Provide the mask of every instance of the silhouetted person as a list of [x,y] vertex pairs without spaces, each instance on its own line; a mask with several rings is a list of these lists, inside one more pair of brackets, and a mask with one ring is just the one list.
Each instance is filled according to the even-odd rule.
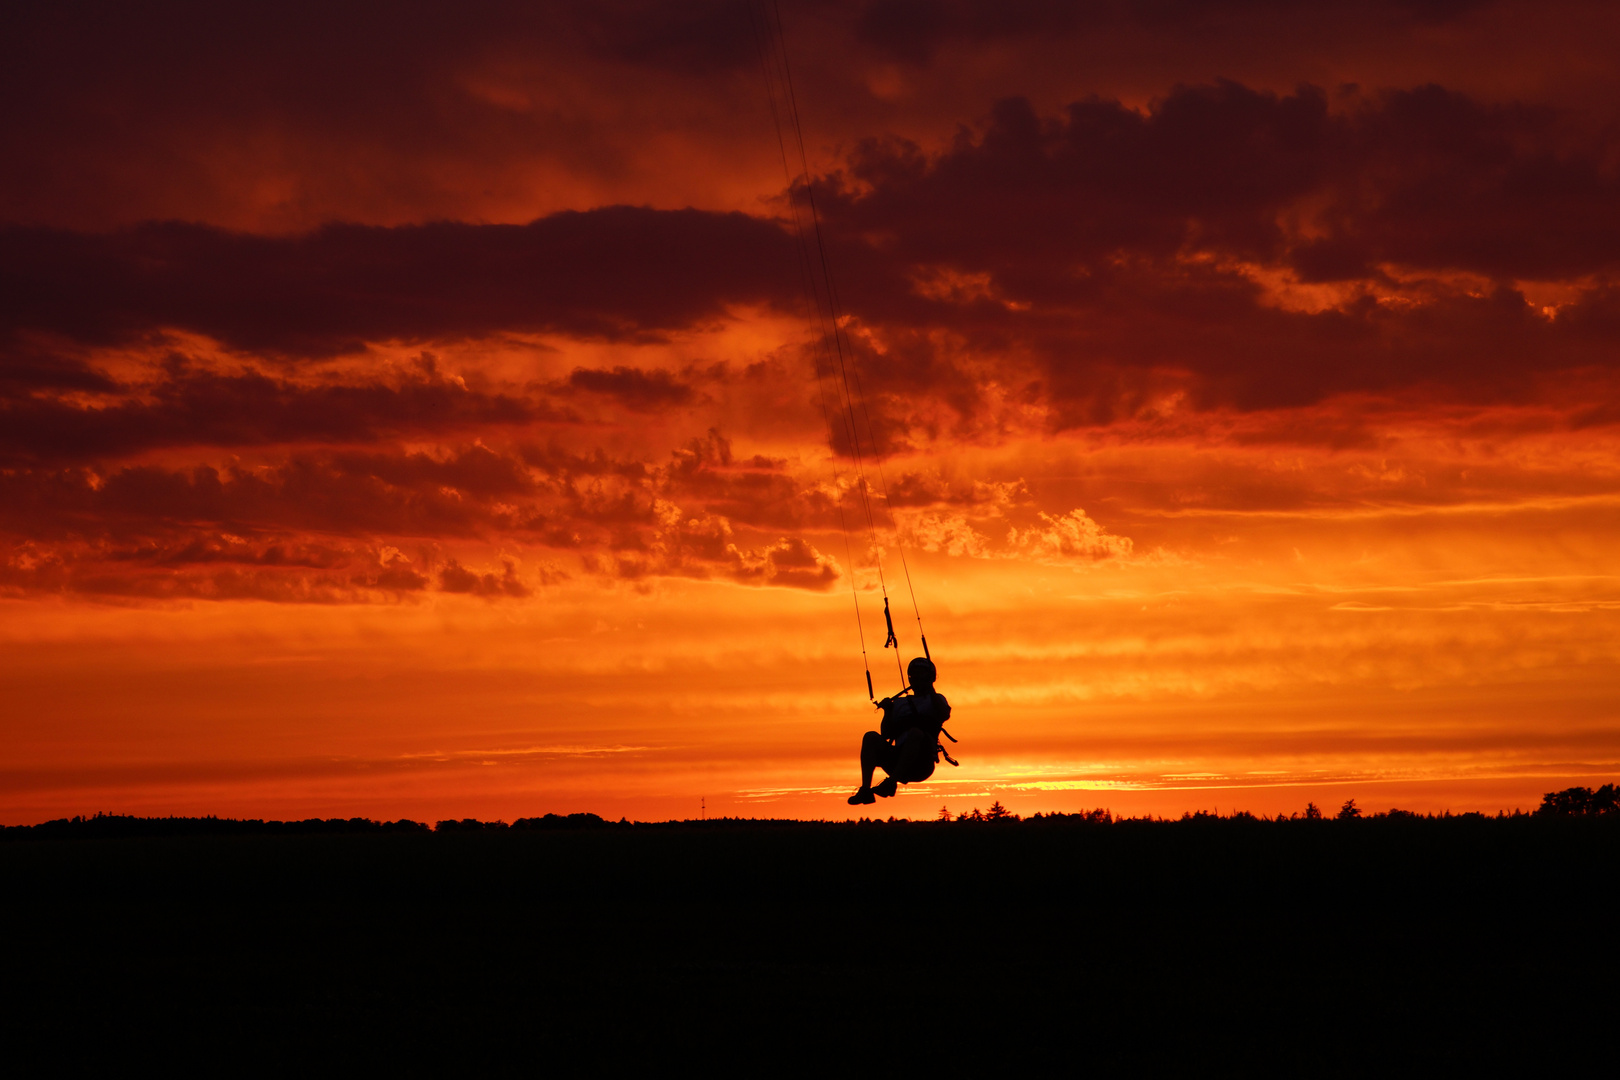
[[[896,793],[898,783],[920,782],[932,775],[942,748],[938,738],[950,715],[950,707],[944,696],[935,692],[936,668],[927,658],[914,658],[906,669],[912,694],[886,698],[878,703],[884,714],[879,731],[868,731],[863,737],[860,756],[862,780],[859,790],[847,800],[852,805],[871,804],[878,796],[889,797]],[[872,782],[875,769],[880,767],[887,773],[887,778],[874,788]]]

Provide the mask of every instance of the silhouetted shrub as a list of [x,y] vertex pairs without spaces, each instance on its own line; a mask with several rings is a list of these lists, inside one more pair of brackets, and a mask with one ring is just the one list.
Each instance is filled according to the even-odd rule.
[[1355,800],[1352,798],[1347,800],[1341,807],[1335,817],[1339,820],[1352,820],[1360,818],[1362,814],[1360,808],[1356,806]]

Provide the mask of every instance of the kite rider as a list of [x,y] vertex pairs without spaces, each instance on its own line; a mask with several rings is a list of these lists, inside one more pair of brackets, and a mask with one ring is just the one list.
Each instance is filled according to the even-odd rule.
[[[907,667],[910,695],[905,692],[877,703],[884,713],[879,731],[867,731],[863,737],[860,756],[862,775],[861,788],[847,800],[850,805],[872,804],[878,796],[889,797],[896,794],[897,785],[924,781],[932,775],[940,754],[951,760],[939,740],[951,710],[946,698],[934,690],[937,671],[930,658],[917,657]],[[873,770],[881,766],[888,775],[886,779],[873,788]]]

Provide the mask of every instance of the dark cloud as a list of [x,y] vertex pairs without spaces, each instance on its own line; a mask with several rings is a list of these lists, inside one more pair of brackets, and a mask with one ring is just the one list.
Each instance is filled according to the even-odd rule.
[[888,483],[887,490],[888,501],[894,506],[912,508],[939,506],[989,508],[1032,501],[1024,481],[989,481],[939,473],[908,471]]
[[42,541],[105,537],[132,544],[201,530],[222,530],[241,537],[299,535],[410,537],[474,537],[497,522],[492,502],[469,498],[426,477],[411,485],[390,482],[372,462],[324,459],[309,454],[270,466],[167,468],[154,465],[127,466],[99,474],[88,469],[19,469],[0,472],[0,533]]
[[[66,593],[135,600],[187,599],[208,600],[250,599],[297,603],[349,603],[396,599],[432,590],[497,599],[521,599],[533,595],[534,587],[512,559],[503,559],[501,571],[480,573],[438,553],[433,545],[419,546],[410,557],[391,545],[247,538],[226,533],[174,528],[161,538],[122,543],[105,537],[51,545],[25,541],[0,552],[0,595]],[[544,564],[531,581],[552,586],[569,575]]]
[[[727,0],[702,0],[676,5],[638,0],[532,3],[519,0],[471,0],[452,9],[426,2],[248,3],[227,8],[194,0],[161,0],[140,8],[93,0],[67,8],[25,3],[0,7],[0,145],[0,220],[128,222],[131,206],[147,206],[136,218],[249,207],[261,197],[259,178],[227,173],[256,166],[285,180],[289,189],[262,212],[305,223],[332,219],[331,199],[351,206],[409,206],[404,220],[429,220],[490,186],[520,187],[536,162],[609,177],[634,153],[620,133],[593,130],[588,116],[570,115],[548,100],[562,86],[583,82],[584,98],[600,97],[609,108],[628,77],[643,91],[673,76],[676,82],[719,81],[723,90],[758,62],[747,5]],[[668,117],[664,94],[648,93],[639,108]]]
[[792,254],[786,234],[773,222],[737,214],[617,208],[561,213],[521,226],[448,223],[392,228],[333,225],[304,236],[266,238],[181,223],[150,224],[101,235],[18,228],[0,231],[0,332],[44,331],[91,343],[118,344],[163,328],[193,330],[235,349],[291,356],[326,356],[360,350],[366,342],[457,339],[516,331],[548,331],[616,340],[645,338],[723,315],[729,305],[778,300],[791,283]]
[[786,538],[767,551],[767,565],[764,575],[765,582],[772,585],[800,588],[825,592],[839,584],[841,574],[835,562],[815,549],[801,538]]
[[838,585],[842,575],[835,561],[801,538],[785,538],[761,548],[739,547],[725,519],[707,517],[676,524],[660,537],[657,546],[645,552],[618,552],[610,556],[587,556],[587,569],[637,583],[653,577],[682,577],[728,580],[743,585],[799,588],[824,592]]
[[705,437],[692,439],[672,453],[672,461],[661,474],[672,496],[701,504],[709,512],[738,523],[764,528],[827,527],[834,519],[837,506],[826,493],[807,486],[784,471],[782,462],[756,456],[742,461],[734,459],[730,443],[717,429],[711,429]]
[[[1612,134],[1574,134],[1550,111],[1483,104],[1435,87],[1331,103],[1311,86],[1287,96],[1221,83],[1176,89],[1145,111],[1098,99],[1074,104],[1059,118],[1042,118],[1023,100],[1001,102],[979,134],[964,133],[948,151],[929,157],[905,142],[868,142],[858,149],[847,173],[827,178],[820,203],[837,240],[842,292],[883,349],[853,341],[885,432],[916,432],[927,420],[918,398],[944,402],[965,419],[982,412],[986,381],[1018,387],[1063,427],[1137,417],[1173,395],[1201,408],[1258,409],[1303,406],[1344,391],[1405,392],[1452,400],[1499,400],[1529,393],[1546,372],[1614,364],[1614,305],[1603,277],[1620,268],[1620,149]],[[1519,281],[1571,281],[1571,294],[1555,312],[1528,299]],[[1325,281],[1340,290],[1322,298],[1287,294]]]
[[[868,141],[856,150],[846,177],[833,177],[822,206],[839,226],[916,267],[990,272],[995,293],[957,283],[955,300],[1061,301],[1085,286],[1077,277],[1112,258],[1204,254],[1266,262],[1295,261],[1317,279],[1369,276],[1378,263],[1538,280],[1583,275],[1620,263],[1620,143],[1614,134],[1573,132],[1552,110],[1487,104],[1434,86],[1354,100],[1333,111],[1323,90],[1308,86],[1282,96],[1226,82],[1176,88],[1143,112],[1103,99],[1075,103],[1059,118],[1040,117],[1023,99],[1001,101],[978,136],[963,134],[952,149],[931,158],[904,141]],[[951,283],[942,280],[933,295],[951,300]]]
[[653,411],[673,405],[686,405],[694,399],[694,392],[690,386],[679,381],[667,371],[642,369],[619,366],[610,370],[576,369],[571,373],[567,384],[570,388],[606,396],[635,411]]
[[366,566],[359,552],[350,553],[330,568],[314,569],[294,564],[239,563],[203,569],[195,564],[144,566],[121,557],[124,553],[87,546],[58,546],[50,548],[27,545],[0,554],[0,595],[70,594],[123,602],[253,600],[278,603],[327,604],[396,600],[423,591],[428,580],[396,556],[380,563],[373,552]]
[[[10,5],[0,19],[0,307],[0,590],[129,598],[391,603],[436,593],[519,600],[561,573],[475,552],[551,550],[572,569],[640,584],[662,575],[825,590],[840,572],[815,546],[864,516],[849,457],[1018,438],[1036,428],[1112,427],[1117,440],[1210,441],[1316,445],[1349,454],[1383,446],[1378,409],[1535,403],[1544,429],[1614,424],[1620,319],[1620,147],[1604,76],[1585,78],[1588,112],[1518,99],[1487,71],[1462,89],[1428,67],[1428,52],[1497,43],[1513,20],[1474,34],[1512,5],[1467,0],[1111,2],[854,0],[785,6],[813,154],[833,145],[842,164],[815,187],[864,402],[833,402],[836,480],[733,447],[721,428],[783,448],[803,429],[814,360],[785,344],[759,364],[602,349],[513,377],[511,335],[542,334],[616,345],[666,344],[752,308],[799,314],[794,238],[763,209],[770,142],[748,5],[729,1],[561,3],[207,5],[173,0],[147,5]],[[1036,500],[1019,480],[978,480],[908,466],[891,479],[891,505],[938,550],[1115,554],[1118,539],[1082,513]],[[1308,508],[1324,497],[1304,480],[1216,472],[1133,480],[1146,503]],[[432,363],[374,365],[376,344],[462,343],[465,381]],[[1570,69],[1606,51],[1548,26]],[[1358,68],[1400,74],[1394,91],[1337,85]],[[1118,45],[1129,77],[1086,72]],[[1547,69],[1514,85],[1556,83]],[[1430,499],[1413,478],[1400,497]]]
[[368,476],[401,488],[434,488],[453,491],[463,497],[494,499],[531,493],[538,487],[536,479],[519,458],[493,451],[479,443],[456,452],[439,455],[423,453],[348,452],[331,455],[332,467],[345,473]]
[[515,564],[510,559],[503,562],[502,574],[487,573],[479,574],[465,568],[452,558],[440,571],[440,589],[445,592],[477,595],[486,599],[511,598],[521,599],[530,596],[533,590],[523,583],[517,575]]
[[[1541,370],[1607,362],[1602,282],[1552,322],[1514,284],[1611,273],[1620,253],[1620,176],[1612,137],[1575,131],[1549,110],[1489,105],[1434,87],[1340,101],[1311,86],[1283,95],[1224,82],[1176,88],[1145,111],[1094,98],[1049,119],[1019,99],[997,104],[982,130],[932,157],[901,141],[868,141],[821,190],[843,296],[876,339],[853,341],[880,420],[860,440],[893,452],[940,436],[939,417],[911,405],[939,401],[964,419],[981,411],[987,376],[1049,395],[1058,426],[1111,422],[1181,390],[1199,407],[1265,408],[1306,404],[1337,392],[1420,386],[1466,399],[1524,389],[1528,354]],[[328,355],[379,341],[467,338],[540,330],[636,341],[722,317],[737,303],[795,308],[790,240],[778,223],[745,215],[624,208],[554,215],[526,226],[329,227],[306,236],[267,238],[170,223],[99,235],[14,229],[0,235],[0,323],[19,335],[65,334],[84,342],[119,342],[174,327],[212,336],[233,348],[280,355]],[[134,448],[152,427],[224,445],[422,429],[461,408],[465,423],[521,422],[542,416],[535,407],[431,384],[297,389],[256,374],[179,379],[149,400],[96,413],[40,399],[12,405],[13,443],[97,455]],[[622,367],[576,370],[562,386],[639,412],[695,403],[698,376]],[[1351,291],[1303,308],[1267,294],[1264,275],[1305,285],[1329,283]],[[89,368],[17,361],[17,379],[94,380]],[[943,349],[948,337],[1001,366],[990,373]]]
[[927,63],[942,44],[957,41],[987,42],[997,39],[1038,34],[1061,34],[1108,19],[1111,13],[1107,4],[1064,3],[1054,0],[875,0],[865,4],[857,24],[857,37],[894,57],[913,63]]
[[[869,0],[863,4],[855,31],[859,39],[902,61],[928,64],[943,45],[975,45],[1037,37],[1061,39],[1106,28],[1146,27],[1160,34],[1177,35],[1230,23],[1285,15],[1302,6],[1282,0],[1226,0],[1217,3],[1192,0],[887,0]],[[1447,22],[1492,4],[1494,0],[1329,0],[1312,5],[1320,22],[1341,21],[1347,16],[1386,24],[1393,31],[1403,23],[1423,25]]]
[[82,391],[94,393],[114,392],[119,388],[112,379],[95,369],[83,357],[69,356],[38,341],[18,340],[0,350],[0,400],[41,391]]
[[[838,572],[796,533],[836,528],[838,496],[787,477],[780,463],[756,456],[736,461],[724,437],[712,431],[662,464],[538,448],[502,453],[477,443],[452,453],[353,451],[300,453],[272,464],[186,467],[140,466],[0,469],[0,548],[8,545],[11,588],[82,591],[108,595],[144,595],[141,577],[185,577],[189,595],[206,596],[226,582],[302,581],[287,596],[411,593],[430,588],[489,597],[526,595],[533,585],[509,565],[503,572],[476,571],[440,554],[440,544],[496,540],[572,552],[600,572],[628,580],[671,575],[822,589]],[[556,571],[542,571],[541,584],[562,580]],[[854,509],[852,492],[844,491],[846,514]],[[152,586],[158,596],[182,586]]]
[[760,7],[756,0],[695,0],[673,5],[657,0],[615,0],[609,3],[553,6],[552,16],[560,23],[569,18],[577,19],[577,31],[594,53],[606,59],[661,68],[686,76],[705,76],[758,64],[757,16],[750,17],[749,9]]
[[96,391],[123,391],[117,398],[88,401],[36,396],[0,398],[0,460],[70,462],[104,460],[164,447],[240,447],[288,443],[369,443],[388,436],[423,434],[445,437],[466,429],[570,419],[568,415],[543,403],[472,390],[427,366],[392,381],[304,385],[250,370],[222,374],[175,364],[157,383],[121,387],[87,369],[84,380]]
[[[12,3],[0,12],[0,221],[98,229],[172,217],[282,233],[330,222],[524,221],[559,208],[612,204],[751,208],[776,168],[754,37],[760,0],[470,1],[450,8],[421,1],[228,5],[182,0],[129,5],[93,0],[69,5]],[[1017,95],[1052,103],[1093,95],[1139,97],[1177,82],[1222,76],[1275,89],[1303,80],[1406,86],[1433,80],[1511,99],[1504,83],[1613,111],[1613,16],[1600,5],[1562,0],[1329,0],[1311,5],[1270,0],[927,0],[811,0],[781,5],[814,144],[845,145],[888,130],[931,144],[994,99]]]
[[1414,399],[1477,403],[1538,397],[1550,372],[1594,365],[1612,367],[1612,357],[1572,319],[1549,318],[1515,289],[1500,286],[1482,295],[1448,289],[1400,305],[1363,294],[1340,306],[1317,312],[1283,310],[1264,303],[1257,287],[1237,274],[1167,272],[1111,275],[1105,301],[1076,308],[1085,325],[1049,328],[1040,396],[1061,426],[1104,424],[1141,415],[1177,393],[1196,408],[1266,409],[1308,406],[1339,393],[1415,394]]
[[[1388,262],[1411,267],[1466,270],[1501,279],[1557,280],[1614,269],[1620,261],[1620,131],[1583,131],[1570,119],[1548,108],[1484,103],[1434,85],[1381,95],[1349,113],[1335,139],[1335,168],[1325,192],[1331,200],[1318,219],[1329,231],[1317,244],[1338,255],[1337,277],[1363,264]],[[1302,243],[1302,276],[1309,276],[1311,245]]]
[[353,549],[328,544],[301,542],[257,542],[226,533],[200,531],[187,537],[162,541],[144,540],[129,546],[108,546],[101,554],[107,561],[162,567],[183,567],[224,563],[244,565],[314,569],[332,569],[347,565],[356,555]]
[[406,558],[394,556],[383,560],[380,566],[363,573],[354,575],[351,579],[355,585],[398,592],[414,592],[424,590],[428,584],[428,578],[415,570]]

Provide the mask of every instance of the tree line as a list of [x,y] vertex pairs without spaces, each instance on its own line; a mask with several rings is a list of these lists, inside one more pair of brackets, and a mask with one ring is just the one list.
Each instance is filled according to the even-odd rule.
[[[445,819],[431,825],[408,819],[381,821],[364,818],[312,818],[292,821],[204,817],[150,817],[101,813],[21,826],[0,827],[0,836],[6,839],[41,838],[114,838],[118,837],[471,833],[498,831],[521,832],[592,829],[693,827],[708,828],[848,824],[843,822],[727,818],[649,823],[606,819],[594,813],[548,814],[514,820]],[[1202,810],[1183,813],[1180,818],[1130,818],[1102,808],[1072,813],[1047,812],[1021,817],[996,800],[987,811],[979,808],[955,813],[943,805],[934,821],[954,824],[1107,825],[1146,821],[1199,823],[1325,821],[1330,817],[1312,801],[1301,811],[1269,817],[1239,810],[1224,814]],[[1536,811],[1498,812],[1494,819],[1592,817],[1620,819],[1620,793],[1613,782],[1596,788],[1577,786],[1546,793]],[[1426,814],[1395,808],[1367,815],[1352,797],[1330,816],[1335,821],[1455,820],[1491,818],[1481,812]],[[882,819],[864,819],[853,824],[885,824]],[[903,824],[907,820],[890,817],[886,824]]]
[[[1102,808],[1074,813],[1051,812],[1034,814],[1026,819],[1010,811],[996,800],[986,812],[978,808],[953,814],[946,804],[934,820],[938,822],[977,823],[1057,822],[1104,825],[1127,821],[1162,820],[1190,822],[1220,821],[1253,822],[1315,821],[1328,820],[1328,815],[1312,801],[1301,811],[1269,817],[1239,810],[1224,815],[1204,810],[1184,812],[1179,819],[1135,818],[1114,815],[1109,809]],[[1539,807],[1528,816],[1524,811],[1498,812],[1495,818],[1620,815],[1620,793],[1612,782],[1595,789],[1579,786],[1545,794]],[[1427,814],[1396,808],[1367,815],[1353,797],[1345,801],[1332,816],[1332,820],[1426,820],[1481,819],[1491,816],[1478,812]]]

